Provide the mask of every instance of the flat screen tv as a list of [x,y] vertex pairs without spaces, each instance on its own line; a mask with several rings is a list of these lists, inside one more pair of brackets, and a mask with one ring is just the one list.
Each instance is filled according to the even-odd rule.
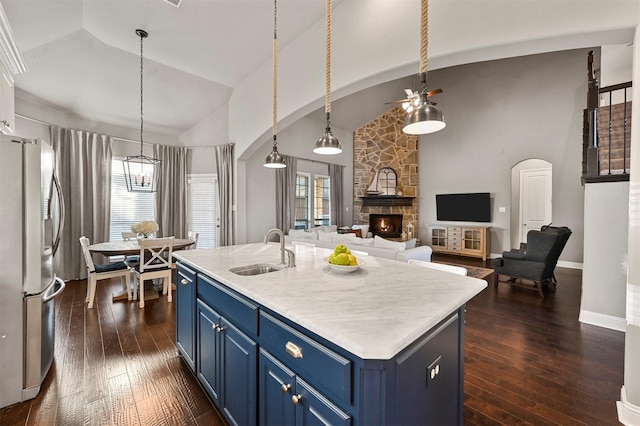
[[436,208],[438,221],[453,221],[476,222],[491,222],[490,193],[487,192],[483,193],[471,193],[449,194],[436,194]]

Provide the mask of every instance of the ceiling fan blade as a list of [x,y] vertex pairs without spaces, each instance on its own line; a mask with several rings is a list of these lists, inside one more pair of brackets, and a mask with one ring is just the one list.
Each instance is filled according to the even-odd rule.
[[405,92],[409,98],[414,96],[414,92],[410,89],[404,89]]
[[385,105],[395,103],[400,103],[409,102],[412,100],[408,99],[400,99],[402,100],[397,100],[386,102]]
[[443,89],[439,89],[441,88],[437,89],[427,92],[427,96],[429,97],[443,92]]

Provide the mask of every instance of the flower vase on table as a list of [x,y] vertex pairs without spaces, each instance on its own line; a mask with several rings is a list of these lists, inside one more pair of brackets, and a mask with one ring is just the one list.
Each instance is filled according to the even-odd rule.
[[139,239],[148,238],[158,231],[159,228],[156,222],[151,220],[145,220],[131,226],[131,231],[137,233]]

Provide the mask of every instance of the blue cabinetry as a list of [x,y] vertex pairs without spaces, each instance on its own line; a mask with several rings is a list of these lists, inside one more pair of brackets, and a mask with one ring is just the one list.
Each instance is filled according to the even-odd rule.
[[179,351],[191,369],[195,371],[195,324],[196,318],[195,311],[196,289],[196,272],[192,269],[182,264],[177,264],[177,274],[176,297],[177,309],[176,328],[177,346]]
[[213,400],[222,411],[231,424],[242,425],[250,425],[257,424],[257,344],[225,318],[202,301],[198,299],[197,304],[198,325],[196,338],[197,356],[197,376],[200,381]]
[[261,349],[259,358],[260,364],[260,382],[259,386],[260,410],[260,425],[273,426],[293,425],[300,426],[326,424],[347,426],[351,424],[351,416],[339,408],[312,386],[306,382],[272,356],[268,351]]
[[461,425],[463,401],[463,305],[453,312],[391,359],[363,359],[268,308],[246,297],[198,270],[178,265],[178,346],[182,355],[196,361],[193,369],[199,381],[230,424],[296,426],[328,424],[337,425]]

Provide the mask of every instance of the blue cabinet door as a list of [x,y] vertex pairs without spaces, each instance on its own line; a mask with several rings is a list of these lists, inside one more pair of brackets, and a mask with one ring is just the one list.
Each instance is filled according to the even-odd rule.
[[295,424],[295,406],[292,401],[292,396],[295,389],[295,374],[263,349],[260,349],[259,362],[259,398],[260,426],[286,426]]
[[179,351],[191,369],[195,372],[195,338],[196,328],[195,323],[196,319],[195,312],[196,278],[196,272],[177,262],[176,302],[177,306],[176,329],[176,342]]
[[220,330],[221,342],[221,367],[220,376],[222,380],[222,406],[225,414],[232,424],[239,425],[257,425],[257,344],[229,322],[222,318],[222,325]]
[[296,426],[325,426],[329,425],[340,426],[347,426],[351,425],[351,418],[349,414],[345,412],[335,405],[306,382],[298,377],[296,380],[295,392],[297,400],[296,409]]
[[198,318],[197,337],[196,370],[198,378],[216,404],[220,407],[220,388],[221,384],[220,375],[220,341],[221,343],[219,328],[221,325],[221,316],[199,300],[197,304]]

